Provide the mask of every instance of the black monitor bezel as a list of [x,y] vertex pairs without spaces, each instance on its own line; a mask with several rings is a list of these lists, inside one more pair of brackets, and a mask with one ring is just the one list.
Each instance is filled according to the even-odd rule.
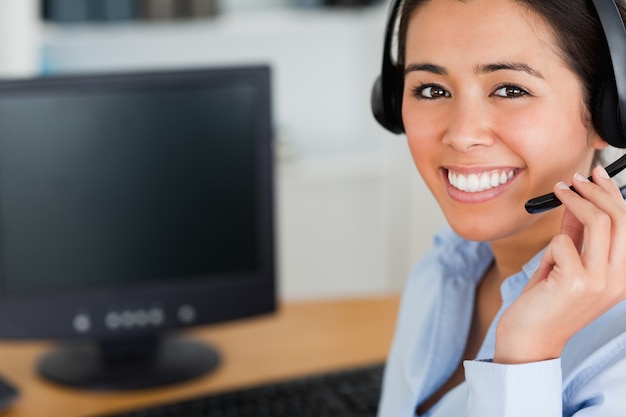
[[[276,291],[274,233],[274,212],[271,91],[271,71],[268,65],[252,65],[215,68],[177,69],[122,73],[68,75],[0,81],[0,98],[30,94],[55,94],[61,92],[93,92],[130,87],[144,87],[182,84],[186,85],[231,82],[237,80],[253,83],[257,88],[256,121],[257,145],[255,150],[256,176],[257,227],[259,270],[239,274],[234,280],[232,276],[213,276],[207,280],[192,280],[174,283],[158,282],[151,285],[132,286],[114,286],[57,293],[10,294],[5,291],[0,273],[0,338],[11,339],[54,338],[62,339],[75,337],[101,339],[136,337],[193,326],[215,323],[273,312],[276,308]],[[139,326],[121,327],[113,330],[106,326],[104,320],[105,315],[113,310],[133,312],[154,307],[163,312],[163,322],[157,326]],[[176,314],[182,305],[192,305],[195,310],[195,320],[183,324]],[[88,330],[77,331],[75,321],[78,315],[91,318]],[[3,250],[0,246],[0,263]]]

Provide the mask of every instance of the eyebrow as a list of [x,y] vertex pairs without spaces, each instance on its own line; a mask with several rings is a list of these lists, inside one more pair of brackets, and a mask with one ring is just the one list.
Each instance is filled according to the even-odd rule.
[[[475,73],[480,74],[490,73],[503,70],[520,71],[525,72],[534,77],[543,79],[544,78],[541,73],[528,65],[523,63],[503,61],[489,64],[477,65],[474,69]],[[415,63],[407,65],[404,72],[405,76],[412,72],[416,72],[423,71],[438,75],[447,75],[448,71],[443,66],[426,63]]]
[[410,64],[406,67],[404,72],[406,77],[407,73],[419,71],[429,72],[438,75],[447,75],[447,70],[443,67],[438,65],[425,63],[419,63],[415,64]]
[[475,72],[479,74],[494,72],[502,70],[506,70],[519,71],[525,72],[534,77],[544,79],[543,75],[538,71],[528,65],[523,63],[511,62],[503,61],[505,62],[498,62],[490,64],[480,65],[475,66]]

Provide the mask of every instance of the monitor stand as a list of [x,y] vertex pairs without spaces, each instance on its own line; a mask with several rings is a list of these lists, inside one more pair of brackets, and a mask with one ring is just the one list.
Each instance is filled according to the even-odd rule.
[[141,338],[108,340],[89,343],[84,342],[64,345],[57,349],[46,353],[41,359],[38,365],[38,370],[43,377],[54,382],[78,388],[105,390],[124,390],[156,387],[184,381],[197,377],[209,372],[218,366],[220,361],[219,354],[212,346],[183,338],[150,336]]

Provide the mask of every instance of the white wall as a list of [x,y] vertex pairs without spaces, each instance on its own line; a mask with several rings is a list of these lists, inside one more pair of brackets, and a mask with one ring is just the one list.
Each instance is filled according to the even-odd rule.
[[268,63],[273,67],[275,113],[280,139],[292,154],[304,154],[363,150],[381,146],[375,123],[370,116],[369,105],[370,86],[379,70],[379,57],[382,46],[381,30],[386,12],[385,6],[361,11],[344,10],[335,12],[270,9],[266,12],[234,13],[211,20],[180,23],[150,23],[142,25],[122,24],[105,26],[75,25],[68,28],[48,27],[44,34],[43,53],[47,71],[55,73],[61,72],[123,70],[153,68],[260,63]]
[[39,69],[39,32],[40,27],[38,19],[39,13],[39,0],[0,0],[0,77],[12,77],[36,74]]

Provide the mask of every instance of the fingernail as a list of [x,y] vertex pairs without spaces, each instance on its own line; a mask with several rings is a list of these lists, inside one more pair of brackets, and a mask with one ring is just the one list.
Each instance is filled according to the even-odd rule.
[[557,187],[564,190],[569,189],[569,186],[565,183],[561,181],[557,183]]
[[588,178],[579,173],[576,173],[574,176],[575,179],[580,182],[589,182]]
[[602,178],[609,179],[610,177],[607,172],[606,170],[603,166],[599,165],[597,168],[598,173],[599,173]]

